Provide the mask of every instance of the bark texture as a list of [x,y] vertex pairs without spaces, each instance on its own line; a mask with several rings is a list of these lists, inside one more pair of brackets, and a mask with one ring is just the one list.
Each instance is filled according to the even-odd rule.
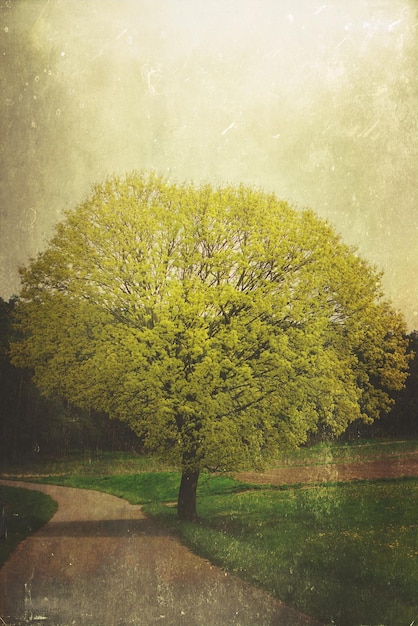
[[183,470],[178,497],[178,515],[180,520],[192,522],[197,521],[198,517],[197,513],[196,496],[199,474],[199,470]]

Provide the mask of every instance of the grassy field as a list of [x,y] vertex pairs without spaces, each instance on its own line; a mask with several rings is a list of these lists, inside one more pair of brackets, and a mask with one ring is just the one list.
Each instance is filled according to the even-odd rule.
[[19,543],[26,537],[44,525],[50,519],[57,509],[56,503],[48,496],[42,493],[23,489],[17,489],[10,487],[0,485],[0,501],[7,504],[6,508],[7,540],[4,536],[0,537],[0,567],[4,564]]
[[61,458],[43,458],[35,454],[27,458],[26,462],[17,464],[9,463],[0,467],[0,475],[9,477],[53,476],[58,475],[108,475],[131,474],[147,471],[171,470],[172,468],[161,460],[155,457],[137,454],[133,454],[122,452],[107,452],[99,451],[95,454],[87,453],[73,453]]
[[316,445],[308,447],[303,447],[283,454],[279,460],[275,463],[275,467],[286,467],[290,465],[321,465],[333,463],[347,463],[361,461],[363,462],[375,459],[400,458],[406,454],[413,453],[418,451],[418,441],[412,439],[408,440],[360,440],[349,443],[320,443]]
[[[9,463],[5,465],[0,465],[0,475],[6,476],[71,475],[108,475],[131,474],[147,471],[167,471],[175,469],[162,460],[155,457],[121,452],[105,452],[99,451],[94,454],[87,452],[83,454],[75,453],[59,459],[46,459],[34,454],[26,460],[25,464],[14,465]],[[273,466],[278,467],[319,465],[370,460],[376,458],[400,457],[411,452],[418,452],[418,440],[412,440],[398,441],[360,440],[349,444],[343,443],[323,443],[283,453]]]
[[[133,503],[143,503],[146,511],[160,519],[196,552],[228,570],[263,587],[278,598],[327,624],[342,626],[409,626],[418,624],[418,519],[417,512],[418,478],[269,488],[244,484],[228,476],[202,476],[198,490],[199,524],[178,523],[174,504],[181,475],[154,461],[108,455],[92,461],[74,461],[69,472],[64,475],[54,466],[55,476],[43,477],[43,482],[97,489],[123,497]],[[395,442],[385,445],[364,442],[351,446],[320,446],[300,451],[279,461],[283,465],[311,465],[323,462],[346,462],[368,458],[400,455],[418,450],[418,442]]]
[[418,617],[418,532],[417,513],[418,479],[371,482],[281,490],[251,490],[224,495],[206,496],[200,499],[199,511],[202,520],[198,525],[178,523],[173,509],[156,503],[147,506],[146,510],[163,520],[196,552],[246,579],[259,584],[278,598],[326,623],[344,626],[365,625],[410,626]]

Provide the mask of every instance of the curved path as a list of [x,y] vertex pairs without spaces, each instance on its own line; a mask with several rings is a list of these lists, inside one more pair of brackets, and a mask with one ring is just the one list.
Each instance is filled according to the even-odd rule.
[[58,502],[58,511],[47,525],[21,543],[0,572],[0,625],[14,626],[18,624],[41,623],[51,626],[115,626],[163,624],[173,626],[314,626],[317,622],[290,609],[262,591],[223,571],[195,555],[153,520],[146,517],[139,506],[133,506],[121,499],[98,492],[1,480],[2,484],[45,492]]

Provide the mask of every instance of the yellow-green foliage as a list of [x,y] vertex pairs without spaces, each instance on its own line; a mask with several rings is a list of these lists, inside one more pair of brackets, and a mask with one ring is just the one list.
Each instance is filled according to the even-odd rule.
[[298,211],[269,194],[243,187],[213,188],[174,184],[153,174],[132,174],[96,187],[87,201],[67,213],[47,249],[22,272],[23,287],[18,308],[18,324],[22,339],[12,347],[13,363],[33,368],[37,385],[47,394],[58,394],[83,407],[93,407],[128,422],[150,449],[165,454],[193,470],[258,466],[281,447],[298,445],[321,423],[338,435],[355,419],[373,420],[390,405],[388,391],[403,385],[407,365],[403,321],[382,298],[378,274],[336,235],[330,226],[308,211]]

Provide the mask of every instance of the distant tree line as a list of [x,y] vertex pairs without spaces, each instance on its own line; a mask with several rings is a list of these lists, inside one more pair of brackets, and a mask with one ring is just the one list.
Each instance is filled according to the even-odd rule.
[[308,446],[323,440],[353,441],[357,439],[398,438],[402,437],[409,438],[418,437],[418,331],[414,330],[406,336],[408,343],[407,353],[411,355],[409,363],[409,374],[403,390],[393,392],[394,405],[388,413],[382,413],[379,418],[369,425],[361,420],[357,420],[349,424],[345,432],[337,438],[331,433],[323,428],[312,434],[308,441]]
[[[12,462],[20,463],[41,456],[64,457],[74,451],[94,454],[101,450],[122,451],[137,451],[141,449],[141,442],[127,424],[109,418],[102,413],[84,411],[74,407],[61,398],[50,399],[42,396],[32,381],[32,372],[28,369],[14,367],[9,360],[8,347],[15,334],[12,322],[12,313],[17,300],[12,298],[8,303],[0,298],[0,446],[1,464]],[[408,351],[413,354],[408,378],[404,389],[395,393],[395,404],[392,410],[370,425],[360,421],[353,422],[339,439],[352,440],[358,438],[413,437],[418,435],[418,331],[414,331],[408,335],[409,344]],[[323,429],[310,438],[311,444],[330,435]]]
[[21,463],[39,457],[64,457],[74,451],[94,454],[100,450],[109,451],[132,451],[140,449],[140,441],[127,425],[116,420],[110,420],[105,414],[76,408],[61,398],[45,398],[32,381],[32,370],[14,367],[9,361],[9,342],[16,337],[13,327],[12,313],[18,300],[14,298],[7,302],[0,298],[0,465],[11,463]]
[[344,435],[353,438],[353,436],[368,437],[414,437],[418,435],[418,331],[414,329],[407,337],[409,341],[408,346],[408,351],[412,356],[409,365],[409,375],[406,381],[405,386],[402,390],[396,391],[393,395],[395,403],[392,409],[389,413],[383,415],[371,425],[353,423]]

